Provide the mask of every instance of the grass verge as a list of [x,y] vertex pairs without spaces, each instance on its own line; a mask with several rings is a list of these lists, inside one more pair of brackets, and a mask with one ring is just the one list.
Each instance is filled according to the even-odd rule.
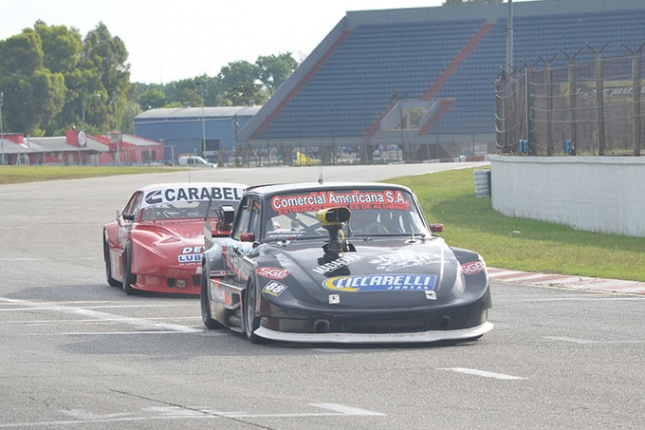
[[429,222],[440,222],[444,224],[444,232],[440,234],[450,245],[475,250],[483,256],[488,266],[515,270],[640,281],[645,281],[645,238],[641,238],[579,231],[567,226],[532,220],[508,217],[493,210],[491,198],[475,198],[473,168],[418,176],[401,178],[389,181],[408,186],[414,190]]
[[0,184],[6,184],[30,182],[55,180],[66,179],[73,179],[131,174],[148,173],[159,173],[177,171],[171,167],[161,166],[52,166],[0,166]]

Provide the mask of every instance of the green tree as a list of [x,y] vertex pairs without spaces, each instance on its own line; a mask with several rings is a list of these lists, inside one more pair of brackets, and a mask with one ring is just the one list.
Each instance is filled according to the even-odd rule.
[[199,87],[200,78],[189,78],[177,82],[175,86],[175,99],[185,105],[193,107],[202,106],[203,101],[200,92],[200,85]]
[[120,122],[121,124],[120,128],[123,133],[128,133],[133,134],[135,130],[134,129],[134,118],[143,111],[140,106],[135,100],[130,100],[125,106],[121,116]]
[[83,46],[82,38],[79,31],[74,28],[70,29],[63,25],[55,26],[49,26],[44,22],[40,20],[34,24],[35,31],[39,36],[42,42],[43,60],[43,66],[47,68],[54,73],[68,73],[73,71],[77,68]]
[[187,104],[194,107],[205,106],[219,106],[246,105],[253,101],[258,104],[263,104],[274,91],[291,75],[298,64],[292,57],[291,52],[277,55],[259,56],[255,64],[244,61],[232,62],[222,68],[217,76],[212,77],[204,75],[163,84],[156,84],[136,83],[136,96],[142,110],[161,107],[172,108],[181,107]]
[[200,77],[200,86],[202,82],[205,88],[204,95],[205,106],[216,106],[231,105],[230,101],[226,100],[225,95],[225,88],[221,78],[217,76],[213,77],[209,77],[205,75]]
[[138,97],[137,96],[138,103],[142,111],[154,108],[162,108],[166,106],[167,102],[164,90],[164,86],[159,84],[153,84],[141,89],[141,91],[139,94],[140,86],[141,85],[137,85]]
[[109,100],[97,73],[84,67],[88,66],[80,63],[84,45],[81,36],[77,29],[64,26],[48,26],[44,21],[37,21],[33,28],[41,38],[44,57],[43,66],[52,71],[63,74],[67,90],[63,109],[44,127],[46,135],[54,135],[63,133],[67,129],[75,127],[93,131],[100,130],[107,131],[108,115],[108,109],[102,105]]
[[129,91],[131,88],[129,66],[127,62],[128,53],[124,43],[120,38],[112,36],[106,26],[101,22],[85,36],[83,51],[79,65],[81,70],[89,71],[87,78],[96,79],[94,83],[97,87],[95,91],[106,96],[106,101],[103,112],[99,112],[107,119],[101,126],[107,130],[120,127],[120,122],[117,118],[124,109],[128,101],[128,96],[134,94]]
[[271,96],[287,79],[291,75],[298,65],[298,62],[293,58],[291,53],[287,52],[279,55],[260,56],[256,61],[255,65],[258,71],[259,79],[264,85]]
[[30,76],[43,66],[43,52],[40,37],[33,30],[27,29],[20,34],[13,36],[0,43],[0,69],[3,77],[12,74],[18,75]]
[[66,89],[62,74],[52,74],[46,69],[40,69],[30,76],[14,74],[3,80],[3,88],[10,88],[10,91],[4,90],[4,110],[7,127],[10,131],[19,132],[33,136],[41,136],[45,134],[42,127],[50,121],[62,108],[64,101]]
[[4,113],[7,129],[16,132],[21,132],[34,136],[41,136],[45,133],[44,128],[61,110],[64,104],[67,89],[64,82],[64,76],[60,73],[53,73],[43,66],[44,55],[40,36],[33,29],[25,29],[21,34],[11,37],[0,43],[0,89],[4,94]]
[[256,83],[259,79],[259,73],[257,68],[252,64],[247,61],[236,61],[222,67],[218,76],[223,85],[224,91],[224,97],[230,101],[232,105],[237,106],[248,105],[252,101],[258,104],[263,104],[268,99],[269,95],[267,91],[263,89],[261,84]]
[[107,132],[120,124],[130,131],[132,119],[139,111],[131,105],[138,98],[130,82],[129,66],[127,62],[128,54],[124,44],[118,37],[113,37],[104,24],[100,23],[83,38],[77,29],[64,26],[49,26],[39,19],[34,27],[0,42],[0,89],[4,94],[3,115],[7,131],[20,132],[34,136],[62,134],[71,127],[82,128],[95,134]]

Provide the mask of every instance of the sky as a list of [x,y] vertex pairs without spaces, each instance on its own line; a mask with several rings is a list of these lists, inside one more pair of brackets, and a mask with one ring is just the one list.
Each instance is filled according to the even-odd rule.
[[244,60],[254,63],[259,56],[277,55],[288,52],[300,63],[349,11],[441,6],[442,0],[236,0],[0,0],[0,41],[20,33],[26,28],[31,28],[38,19],[49,25],[63,25],[77,28],[83,37],[103,21],[113,37],[117,36],[123,41],[129,53],[131,81],[145,83],[166,83],[201,75],[216,76],[221,68],[231,62]]

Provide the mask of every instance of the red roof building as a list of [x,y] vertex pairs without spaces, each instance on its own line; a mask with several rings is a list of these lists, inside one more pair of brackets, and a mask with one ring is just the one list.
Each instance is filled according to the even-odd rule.
[[46,137],[31,137],[20,134],[3,134],[0,140],[0,164],[14,165],[19,164],[46,165],[115,165],[150,164],[163,162],[163,143],[133,135],[113,131],[106,135],[88,135],[82,130],[67,130],[66,136]]

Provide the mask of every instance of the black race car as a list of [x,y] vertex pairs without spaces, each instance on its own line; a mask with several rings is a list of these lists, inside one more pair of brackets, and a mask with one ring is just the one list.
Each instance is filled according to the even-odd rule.
[[293,342],[332,343],[403,343],[474,340],[493,329],[486,315],[492,304],[486,267],[481,255],[472,251],[449,247],[443,239],[431,233],[441,231],[441,225],[428,225],[411,190],[403,186],[379,183],[310,183],[258,186],[247,189],[235,215],[230,238],[211,243],[208,239],[209,227],[205,228],[207,248],[202,259],[201,310],[203,322],[209,329],[228,328],[242,333],[254,343],[265,339]]

